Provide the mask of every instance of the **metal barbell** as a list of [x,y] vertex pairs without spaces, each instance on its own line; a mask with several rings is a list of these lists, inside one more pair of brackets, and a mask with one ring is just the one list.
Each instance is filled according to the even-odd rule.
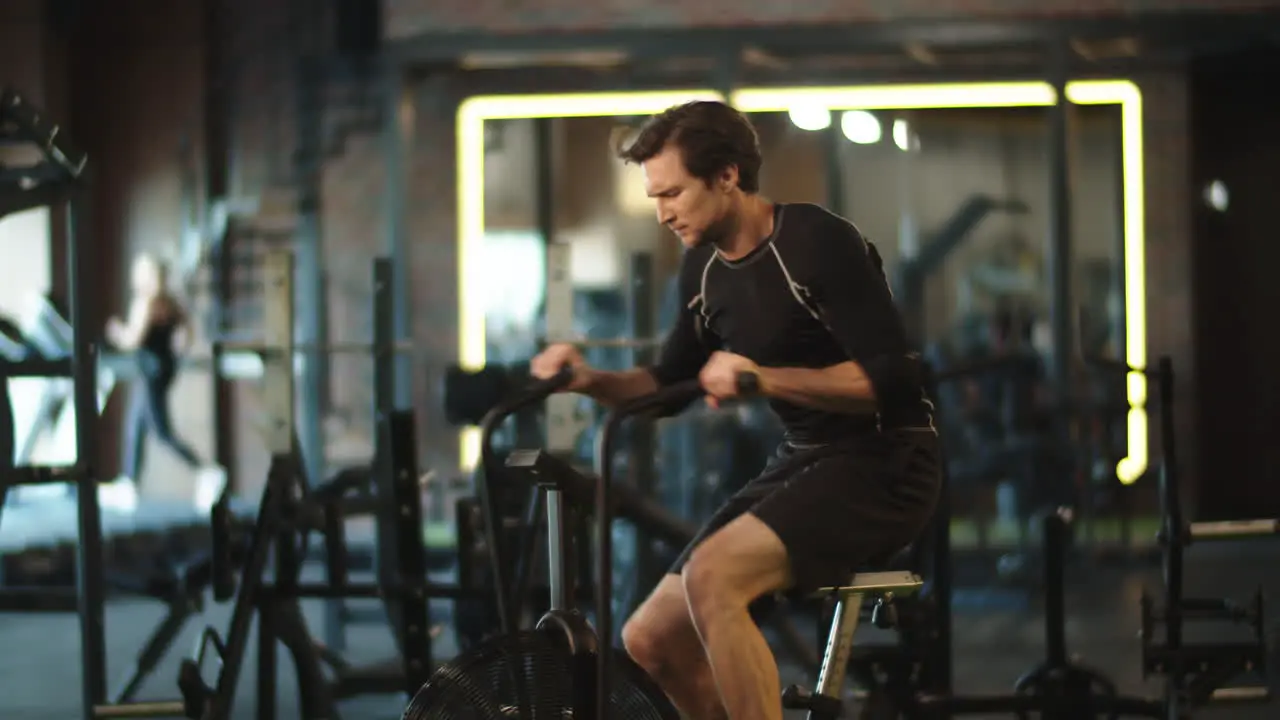
[[300,343],[284,346],[257,341],[229,340],[216,343],[221,349],[234,352],[275,353],[291,350],[295,352],[310,352],[319,350],[325,354],[370,354],[387,351],[397,354],[408,354],[414,352],[415,344],[409,341],[399,341],[386,345],[367,342],[343,342],[318,345],[311,343]]
[[582,338],[546,340],[545,345],[560,344],[568,344],[581,348],[647,348],[656,347],[662,344],[665,338],[614,338],[604,339]]
[[[414,352],[416,345],[409,341],[397,341],[389,346],[368,342],[343,342],[318,345],[311,343],[298,343],[286,347],[297,352],[310,352],[318,349],[327,354],[361,354],[378,352],[384,349],[397,354],[408,354]],[[604,339],[582,338],[548,340],[545,344],[570,344],[580,348],[650,348],[660,346],[664,338],[612,338]],[[286,346],[277,345],[258,340],[227,340],[216,344],[225,351],[262,353],[281,352],[285,350]]]

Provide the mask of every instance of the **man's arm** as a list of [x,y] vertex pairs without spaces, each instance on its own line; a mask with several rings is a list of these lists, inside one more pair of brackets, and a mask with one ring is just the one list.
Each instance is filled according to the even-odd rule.
[[817,231],[821,234],[811,246],[817,256],[809,258],[806,285],[819,310],[821,319],[851,360],[821,369],[761,368],[760,375],[762,390],[768,396],[820,410],[861,414],[919,391],[919,361],[909,353],[905,329],[893,301],[878,254],[851,224],[834,218]]
[[[617,372],[591,370],[585,392],[605,406],[613,406],[656,391],[661,387],[696,378],[710,356],[708,330],[699,331],[700,310],[690,305],[698,292],[704,258],[687,253],[682,260],[678,281],[681,306],[676,322],[665,338],[656,365]],[[684,408],[674,408],[667,411],[673,414]]]
[[660,387],[695,378],[710,355],[696,331],[697,316],[695,309],[682,308],[676,323],[664,341],[656,364],[649,367],[634,368],[624,371],[610,371],[590,370],[585,392],[599,403],[611,407],[657,391]]
[[584,392],[598,402],[607,407],[617,406],[635,398],[655,392],[659,387],[657,380],[648,368],[636,368],[624,371],[605,371],[593,369],[588,370],[588,379]]
[[850,361],[819,369],[789,368],[759,368],[759,373],[762,394],[798,405],[828,412],[854,414],[870,414],[876,412],[876,397],[873,384],[861,365],[854,361]]

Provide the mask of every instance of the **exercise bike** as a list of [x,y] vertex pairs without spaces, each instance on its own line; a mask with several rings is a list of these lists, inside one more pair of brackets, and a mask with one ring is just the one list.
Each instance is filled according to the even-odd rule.
[[[499,720],[504,718],[598,720],[678,720],[679,714],[655,683],[623,652],[601,637],[573,603],[576,587],[573,529],[582,512],[594,502],[596,524],[596,627],[612,628],[611,584],[612,538],[612,461],[620,427],[626,418],[685,406],[704,394],[696,380],[672,385],[618,407],[609,414],[597,437],[596,470],[599,480],[593,499],[565,495],[583,481],[569,465],[541,450],[516,450],[506,460],[508,479],[525,478],[546,495],[551,606],[531,630],[515,630],[521,596],[508,594],[506,558],[500,535],[492,529],[502,527],[490,484],[497,465],[492,449],[493,433],[505,418],[566,386],[573,377],[569,370],[539,382],[491,410],[482,425],[482,459],[486,471],[478,489],[490,530],[488,550],[493,572],[501,633],[439,668],[411,701],[401,720]],[[809,720],[835,720],[841,713],[840,693],[865,599],[877,599],[873,618],[886,626],[893,615],[893,598],[916,593],[924,583],[911,572],[858,573],[847,586],[822,589],[821,595],[836,598],[836,607],[815,693],[789,687],[782,698],[786,707],[807,709]],[[748,396],[758,389],[758,378],[750,373],[738,377],[739,392]],[[524,547],[526,565],[531,547]]]

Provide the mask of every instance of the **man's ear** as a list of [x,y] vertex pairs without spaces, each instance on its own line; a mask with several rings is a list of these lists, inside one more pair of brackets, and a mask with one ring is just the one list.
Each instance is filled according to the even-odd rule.
[[738,169],[736,165],[728,165],[722,170],[718,179],[718,187],[724,192],[730,192],[738,186],[739,174]]

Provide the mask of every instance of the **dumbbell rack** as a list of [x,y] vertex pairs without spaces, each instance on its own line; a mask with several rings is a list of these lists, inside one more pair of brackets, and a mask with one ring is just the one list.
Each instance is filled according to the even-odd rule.
[[[1271,696],[1265,684],[1226,686],[1241,676],[1263,676],[1267,651],[1263,597],[1260,589],[1246,606],[1227,599],[1187,599],[1184,593],[1184,572],[1185,550],[1194,542],[1236,540],[1280,534],[1280,520],[1270,519],[1223,522],[1188,523],[1184,518],[1178,490],[1173,413],[1173,370],[1169,357],[1160,358],[1156,372],[1161,430],[1162,459],[1159,483],[1163,521],[1159,539],[1163,548],[1164,604],[1160,607],[1145,591],[1141,600],[1143,677],[1164,676],[1169,719],[1181,718],[1188,710],[1214,701],[1267,702]],[[1187,621],[1227,623],[1249,627],[1251,639],[1237,642],[1187,643],[1183,634]],[[1163,625],[1163,640],[1159,638],[1156,625]]]

